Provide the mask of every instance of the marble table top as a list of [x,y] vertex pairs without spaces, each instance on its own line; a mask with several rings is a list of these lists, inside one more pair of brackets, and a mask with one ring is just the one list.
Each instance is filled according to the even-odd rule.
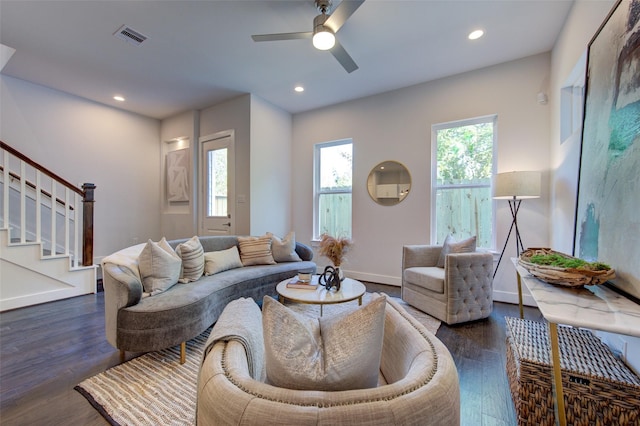
[[[276,286],[276,290],[279,295],[293,301],[297,302],[315,304],[333,304],[346,302],[361,298],[366,291],[365,285],[355,279],[345,278],[341,283],[341,287],[339,291],[327,290],[322,286],[318,285],[316,290],[288,288],[287,283],[292,279],[283,280]],[[318,275],[314,275],[311,280],[317,284],[318,279]]]
[[512,259],[523,282],[529,290],[546,320],[554,323],[605,331],[632,336],[640,337],[640,305],[605,286],[586,286],[582,288],[572,288],[549,284],[534,277],[525,269],[517,264],[517,259]]

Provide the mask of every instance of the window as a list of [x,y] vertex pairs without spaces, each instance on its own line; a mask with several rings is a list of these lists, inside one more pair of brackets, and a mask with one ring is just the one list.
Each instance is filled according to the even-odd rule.
[[352,143],[349,139],[315,145],[314,158],[315,173],[314,178],[314,235],[317,239],[324,233],[337,237],[351,238],[352,232]]
[[207,189],[208,193],[207,200],[207,217],[220,216],[226,217],[228,213],[227,206],[227,155],[228,148],[220,148],[222,149],[211,150],[207,152]]
[[493,202],[491,194],[491,182],[494,169],[494,149],[496,137],[496,116],[490,116],[435,125],[432,128],[432,156],[434,163],[432,169],[432,213],[431,234],[433,244],[442,244],[449,233],[459,240],[476,235],[478,247],[494,248],[493,230],[494,226]]

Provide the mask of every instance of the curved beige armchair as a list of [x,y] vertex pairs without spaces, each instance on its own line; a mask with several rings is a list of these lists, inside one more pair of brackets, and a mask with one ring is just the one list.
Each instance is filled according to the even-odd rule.
[[443,246],[429,245],[405,245],[403,249],[402,272],[402,299],[412,306],[449,324],[459,323],[489,317],[493,308],[492,290],[493,255],[487,252],[455,253],[447,254],[445,268],[436,267]]
[[[369,389],[327,392],[323,391],[293,390],[275,387],[252,377],[262,368],[263,356],[250,348],[245,342],[253,340],[260,342],[262,338],[262,328],[248,327],[239,333],[235,329],[231,334],[244,334],[249,336],[233,336],[225,341],[221,340],[208,342],[198,380],[197,423],[201,425],[253,425],[274,424],[301,425],[433,425],[460,425],[460,401],[458,375],[450,353],[440,341],[396,303],[387,298],[384,338],[378,387]],[[243,311],[242,321],[256,323],[260,318],[251,318]],[[212,336],[219,335],[215,325]]]

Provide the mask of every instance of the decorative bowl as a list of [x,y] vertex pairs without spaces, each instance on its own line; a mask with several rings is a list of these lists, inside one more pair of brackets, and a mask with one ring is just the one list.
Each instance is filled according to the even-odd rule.
[[543,255],[554,254],[569,259],[576,259],[575,257],[547,248],[530,248],[521,254],[517,262],[530,273],[537,278],[548,283],[571,287],[580,287],[586,285],[599,285],[616,277],[614,269],[593,270],[584,268],[569,268],[532,263],[530,258],[535,255]]

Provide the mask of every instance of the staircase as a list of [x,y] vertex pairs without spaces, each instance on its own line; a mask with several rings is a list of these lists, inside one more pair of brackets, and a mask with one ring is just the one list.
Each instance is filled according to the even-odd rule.
[[93,261],[93,184],[84,184],[82,188],[78,188],[0,141],[0,311],[8,310],[96,292],[96,266]]

